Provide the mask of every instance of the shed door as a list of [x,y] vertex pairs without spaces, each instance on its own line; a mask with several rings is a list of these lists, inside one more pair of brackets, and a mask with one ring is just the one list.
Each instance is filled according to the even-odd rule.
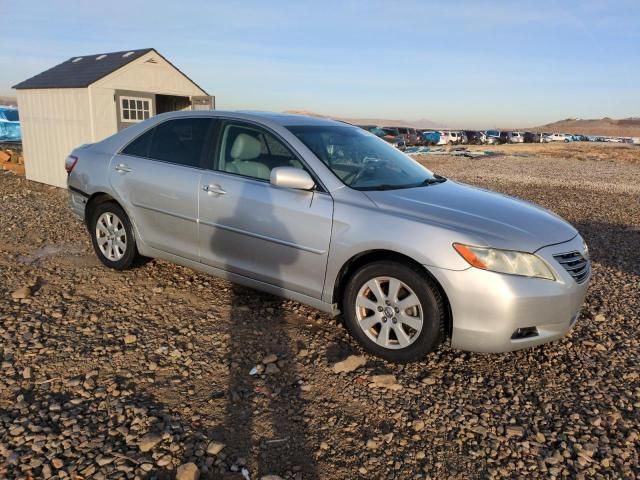
[[215,110],[215,96],[192,96],[191,98],[192,110]]

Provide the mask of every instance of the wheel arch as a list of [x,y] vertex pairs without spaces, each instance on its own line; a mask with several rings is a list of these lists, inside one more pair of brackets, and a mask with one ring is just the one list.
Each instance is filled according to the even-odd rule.
[[113,197],[107,193],[103,192],[96,192],[89,197],[86,203],[85,209],[84,220],[85,226],[89,229],[89,223],[92,216],[93,211],[99,204],[104,203],[110,201],[117,203],[120,207],[124,209],[124,207]]
[[452,328],[452,315],[450,303],[447,295],[442,286],[426,267],[408,256],[401,253],[390,250],[382,249],[375,249],[362,252],[355,255],[345,262],[338,273],[334,286],[332,296],[332,303],[336,303],[342,307],[342,300],[346,286],[352,275],[362,267],[368,264],[378,261],[392,261],[417,268],[424,273],[439,291],[446,307],[446,334],[450,337]]

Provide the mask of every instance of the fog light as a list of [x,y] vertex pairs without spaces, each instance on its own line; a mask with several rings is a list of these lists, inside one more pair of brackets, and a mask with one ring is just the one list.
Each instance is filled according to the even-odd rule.
[[516,340],[534,337],[538,335],[538,331],[536,327],[525,327],[516,329],[512,335],[511,339]]

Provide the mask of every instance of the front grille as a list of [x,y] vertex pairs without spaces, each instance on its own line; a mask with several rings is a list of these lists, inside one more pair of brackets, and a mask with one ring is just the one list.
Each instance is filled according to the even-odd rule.
[[583,283],[588,277],[590,270],[590,264],[589,260],[585,259],[581,253],[575,251],[573,252],[553,255],[554,257],[570,275],[574,278],[577,283]]

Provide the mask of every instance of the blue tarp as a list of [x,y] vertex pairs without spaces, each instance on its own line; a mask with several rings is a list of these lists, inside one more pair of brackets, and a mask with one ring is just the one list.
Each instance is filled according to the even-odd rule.
[[423,133],[423,141],[427,143],[428,144],[436,145],[439,143],[440,139],[440,133],[437,131],[427,131]]
[[0,106],[0,142],[21,142],[21,131],[18,110],[12,107]]

